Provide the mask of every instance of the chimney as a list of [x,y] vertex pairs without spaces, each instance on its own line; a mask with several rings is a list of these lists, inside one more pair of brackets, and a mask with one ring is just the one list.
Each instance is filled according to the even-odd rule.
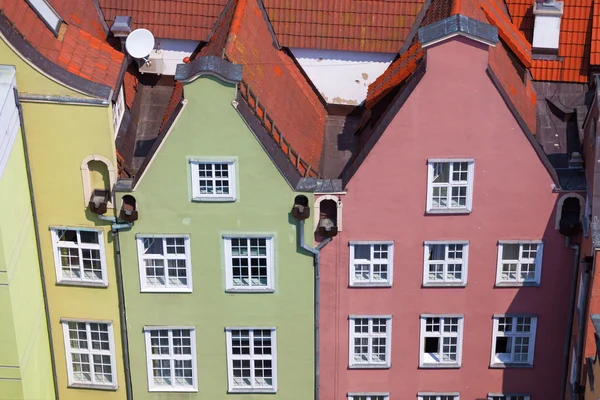
[[564,11],[564,2],[552,0],[536,0],[533,9],[533,13],[535,17],[532,48],[534,53],[551,54],[558,54],[561,19]]
[[113,21],[113,23],[110,29],[111,33],[116,37],[121,38],[126,38],[132,30],[131,28],[132,18],[127,16],[116,16]]

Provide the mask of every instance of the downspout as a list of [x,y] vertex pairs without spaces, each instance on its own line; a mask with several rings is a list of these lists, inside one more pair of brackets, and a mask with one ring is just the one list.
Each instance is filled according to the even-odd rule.
[[580,245],[578,244],[571,243],[571,238],[567,237],[567,246],[575,250],[571,291],[569,307],[568,320],[566,328],[566,334],[564,350],[564,361],[562,369],[562,374],[563,378],[561,386],[561,397],[565,396],[568,379],[567,372],[569,368],[569,361],[571,344],[571,340],[574,316],[575,300],[577,293],[577,287],[579,267]]
[[47,328],[49,336],[49,343],[51,366],[54,384],[54,389],[55,399],[59,400],[58,380],[57,375],[55,353],[53,342],[53,337],[47,292],[40,239],[40,235],[33,187],[30,163],[27,144],[26,135],[22,105],[20,103],[17,89],[15,87],[14,92],[15,100],[19,115],[21,131],[24,153],[30,198],[36,241],[36,248],[39,261],[39,266],[42,290]]
[[305,244],[304,233],[304,220],[299,220],[299,246],[303,249],[311,253],[314,257],[314,400],[319,400],[319,385],[320,381],[319,356],[319,342],[320,338],[319,331],[319,318],[320,296],[320,250],[326,246],[333,238],[328,238],[323,241],[315,248],[312,247]]
[[[98,217],[103,220],[112,222],[111,229],[111,233],[114,239],[116,271],[116,278],[118,295],[119,309],[119,317],[121,329],[121,334],[123,357],[124,375],[127,400],[133,400],[130,365],[130,361],[128,341],[128,337],[125,302],[122,274],[122,267],[120,246],[119,233],[119,229],[125,229],[133,227],[133,223],[117,224],[117,216],[110,217],[99,215]],[[113,206],[116,214],[117,211],[116,193],[113,187]]]

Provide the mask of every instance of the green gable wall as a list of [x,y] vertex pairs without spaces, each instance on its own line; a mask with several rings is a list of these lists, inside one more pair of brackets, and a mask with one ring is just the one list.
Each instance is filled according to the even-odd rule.
[[[289,214],[296,194],[289,186],[232,105],[236,92],[234,86],[209,77],[202,77],[185,86],[186,106],[132,194],[138,202],[139,219],[131,230],[121,232],[120,237],[134,397],[138,399],[224,399],[232,397],[242,400],[267,398],[287,400],[310,399],[313,394],[313,258],[297,251],[296,224]],[[242,394],[228,395],[226,344],[225,330],[226,326],[275,326],[277,330],[277,362],[278,394]],[[149,393],[143,327],[146,325],[195,326],[198,374],[198,393]],[[190,234],[193,293],[140,293],[140,278],[135,234]],[[222,234],[266,233],[273,235],[275,254],[275,293],[225,293],[225,276]],[[189,157],[206,158],[235,157],[238,181],[237,201],[226,203],[209,203],[191,202]],[[307,243],[312,243],[307,233]]]

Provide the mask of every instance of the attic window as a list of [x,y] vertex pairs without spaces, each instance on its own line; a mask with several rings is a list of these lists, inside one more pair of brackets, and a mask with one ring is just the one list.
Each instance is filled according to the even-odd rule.
[[535,53],[550,54],[557,54],[559,46],[561,19],[564,11],[564,2],[552,0],[536,0],[533,11],[535,17],[532,46]]
[[45,0],[25,0],[28,4],[36,13],[54,34],[57,36],[58,32],[63,20],[60,16],[49,3]]

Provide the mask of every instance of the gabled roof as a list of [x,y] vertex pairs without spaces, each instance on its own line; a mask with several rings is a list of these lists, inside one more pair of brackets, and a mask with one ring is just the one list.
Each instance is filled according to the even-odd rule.
[[[591,33],[593,14],[593,0],[567,0],[564,5],[564,13],[561,19],[561,28],[558,53],[560,60],[554,60],[534,59],[530,70],[534,80],[545,81],[588,82],[588,71],[590,60],[590,49],[592,41],[592,31]],[[522,31],[527,39],[531,44],[533,35],[534,20],[532,11],[533,7],[533,1],[525,0],[506,0],[507,7],[514,25]],[[594,49],[599,45],[594,44]],[[594,26],[599,25],[595,22]]]
[[[318,96],[293,60],[284,50],[276,48],[272,43],[272,37],[268,23],[257,0],[235,0],[224,10],[224,14],[209,43],[200,51],[200,56],[209,55],[221,56],[236,64],[242,65],[242,87],[249,98],[256,117],[261,119],[264,126],[268,129],[280,150],[286,153],[291,162],[302,176],[317,176],[322,154],[326,112]],[[258,102],[253,98],[257,96]]]
[[115,16],[128,16],[132,17],[133,28],[144,28],[149,30],[158,38],[205,41],[228,0],[98,0],[107,24],[110,26]]
[[[124,56],[105,42],[106,37],[92,0],[54,0],[57,12],[64,12],[61,16],[65,22],[59,30],[58,37],[48,28],[32,8],[23,0],[0,0],[0,8],[5,16],[10,22],[10,27],[2,27],[3,34],[20,53],[44,71],[68,85],[87,93],[97,93],[106,91],[94,91],[91,86],[83,84],[77,79],[70,79],[71,75],[115,89],[120,76]],[[9,29],[13,30],[16,35],[12,34]]]
[[394,53],[398,52],[407,38],[425,1],[421,0],[304,0],[300,1],[278,0],[262,0],[280,46],[292,48],[308,48],[315,49]]

